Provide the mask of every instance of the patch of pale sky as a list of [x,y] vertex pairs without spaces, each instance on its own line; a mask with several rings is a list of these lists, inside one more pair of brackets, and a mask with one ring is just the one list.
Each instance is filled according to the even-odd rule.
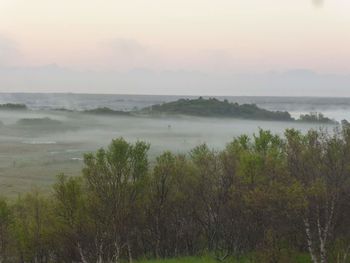
[[136,0],[129,1],[69,0],[1,0],[0,8],[0,67],[15,66],[35,67],[55,63],[61,66],[78,70],[117,71],[127,71],[136,68],[146,68],[159,71],[168,70],[202,71],[207,73],[248,72],[265,72],[271,70],[287,70],[295,68],[305,68],[324,73],[350,74],[350,17],[347,12],[350,8],[350,1],[346,0],[323,1],[319,0],[293,0],[250,0],[224,0],[220,1],[204,0]]

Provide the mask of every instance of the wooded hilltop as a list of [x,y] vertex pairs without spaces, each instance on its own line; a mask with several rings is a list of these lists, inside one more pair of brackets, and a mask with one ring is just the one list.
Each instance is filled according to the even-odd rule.
[[214,98],[205,99],[201,97],[197,99],[180,99],[176,101],[151,106],[142,110],[142,112],[150,114],[178,114],[207,117],[226,117],[247,119],[266,120],[278,120],[289,121],[293,120],[288,112],[275,111],[271,111],[260,108],[253,104],[244,104],[240,105],[237,103],[231,103],[226,100],[222,101]]

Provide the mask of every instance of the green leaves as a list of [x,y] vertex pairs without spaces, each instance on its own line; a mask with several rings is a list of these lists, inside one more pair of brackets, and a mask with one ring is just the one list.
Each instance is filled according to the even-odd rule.
[[148,159],[149,144],[138,141],[131,143],[122,138],[114,139],[108,147],[85,155],[82,176],[68,177],[62,174],[58,176],[51,195],[44,195],[36,191],[20,197],[13,205],[0,198],[0,260],[12,259],[16,261],[35,262],[117,262],[121,260],[144,257],[173,257],[211,253],[221,260],[234,256],[248,255],[256,262],[297,262],[295,255],[308,253],[317,259],[329,257],[329,262],[335,262],[337,256],[345,257],[350,243],[349,221],[350,171],[350,131],[340,130],[330,134],[323,131],[310,131],[305,134],[292,129],[285,132],[284,138],[262,129],[252,137],[243,135],[235,139],[222,150],[214,150],[204,143],[196,147],[186,155],[178,155],[167,151],[158,156],[152,166]]

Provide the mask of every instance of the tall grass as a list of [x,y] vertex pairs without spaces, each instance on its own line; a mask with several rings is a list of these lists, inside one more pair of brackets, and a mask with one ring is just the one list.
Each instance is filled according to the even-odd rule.
[[[201,257],[185,257],[169,259],[163,259],[155,260],[157,259],[149,260],[140,260],[136,262],[138,263],[217,263],[221,262],[217,260],[213,257],[209,256],[203,256]],[[222,262],[229,263],[258,263],[255,261],[250,257],[245,257],[239,260],[234,258],[230,258]],[[290,262],[301,263],[311,263],[311,262],[308,255],[306,254],[301,254],[295,257],[295,259],[290,261]]]

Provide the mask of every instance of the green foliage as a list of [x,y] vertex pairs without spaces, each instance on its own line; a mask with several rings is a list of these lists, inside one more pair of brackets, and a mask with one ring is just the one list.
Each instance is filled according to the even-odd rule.
[[144,109],[141,112],[149,114],[179,114],[196,116],[213,117],[228,117],[248,119],[271,120],[276,120],[289,121],[293,120],[288,112],[272,111],[265,110],[258,107],[254,104],[246,104],[240,105],[236,103],[229,103],[227,100],[223,101],[218,100],[215,98],[205,99],[201,98],[195,99],[180,99],[176,101],[152,106]]
[[6,261],[8,258],[10,246],[10,230],[9,230],[12,218],[12,215],[10,207],[5,199],[1,198],[0,201],[0,261]]
[[13,230],[14,241],[16,245],[16,257],[20,260],[27,262],[44,262],[49,260],[52,249],[52,245],[53,235],[55,231],[53,223],[53,215],[51,209],[49,200],[40,194],[38,191],[34,190],[33,192],[26,194],[23,198],[19,197],[13,208],[13,222],[12,226]]
[[23,104],[5,103],[7,104],[0,104],[0,110],[27,110],[27,106]]
[[350,130],[345,126],[331,134],[321,131],[310,131],[305,134],[293,129],[286,131],[284,138],[263,130],[251,137],[244,135],[236,138],[220,151],[212,150],[205,143],[196,147],[186,155],[179,155],[165,151],[150,164],[148,158],[149,144],[141,142],[130,143],[121,138],[112,141],[108,147],[85,155],[82,176],[70,177],[59,175],[51,195],[44,195],[37,191],[21,196],[13,203],[0,198],[0,259],[4,262],[123,262],[138,259],[142,262],[255,262],[263,263],[296,262],[349,262],[348,253],[350,245],[349,215],[350,177]]
[[[218,261],[214,258],[211,256],[203,256],[201,257],[185,257],[169,259],[153,260],[142,260],[136,262],[140,263],[217,263]],[[230,259],[225,262],[232,263],[244,263],[249,261],[245,259],[239,260],[234,259]]]
[[111,109],[107,107],[102,107],[104,108],[98,108],[87,110],[84,111],[84,113],[92,114],[109,115],[126,115],[124,116],[130,115],[130,112],[124,111],[119,111]]
[[312,112],[308,114],[303,114],[299,117],[298,121],[302,122],[306,122],[323,123],[336,123],[336,121],[326,117],[321,113],[313,112]]
[[[211,256],[206,256],[198,257],[200,256],[196,257],[185,257],[168,259],[152,260],[140,260],[136,262],[138,263],[216,263],[219,261],[217,260]],[[225,260],[225,262],[230,263],[253,263],[264,262],[262,261],[258,261],[251,258],[253,257],[247,256],[239,259],[232,257]],[[278,261],[281,262],[289,262],[306,263],[310,263],[310,261],[307,255],[301,254],[293,254],[295,260],[293,262],[293,258],[286,258],[286,261]]]
[[149,149],[149,145],[139,141],[132,145],[127,142],[121,138],[112,141],[107,150],[101,149],[94,154],[88,154],[84,156],[85,167],[83,170],[83,175],[86,182],[86,190],[88,194],[88,215],[95,226],[91,234],[92,238],[97,247],[91,248],[89,244],[77,243],[82,258],[88,258],[91,260],[101,260],[106,261],[117,260],[121,255],[123,248],[126,247],[129,257],[132,257],[131,244],[134,238],[134,234],[139,230],[136,227],[139,218],[137,214],[139,206],[142,201],[141,194],[144,191],[143,186],[147,180],[148,168],[149,165],[147,157],[147,153]]

